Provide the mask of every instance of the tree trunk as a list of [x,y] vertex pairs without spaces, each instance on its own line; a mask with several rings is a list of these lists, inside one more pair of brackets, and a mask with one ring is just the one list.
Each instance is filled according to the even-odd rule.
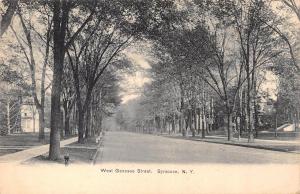
[[258,135],[258,131],[259,121],[258,112],[258,108],[257,103],[255,98],[254,101],[254,124],[255,136],[257,139]]
[[205,123],[205,109],[206,108],[202,107],[202,138],[205,138],[205,132],[206,128]]
[[60,115],[60,138],[63,139],[64,139],[64,131],[63,127],[64,127],[63,117],[63,113],[61,110]]
[[91,137],[95,137],[95,130],[96,126],[95,128],[95,122],[96,118],[94,113],[94,109],[92,105],[91,109],[91,113],[90,113],[91,115],[90,118],[91,116],[90,121],[91,129],[90,127],[91,130]]
[[277,134],[278,120],[278,116],[277,111],[276,109],[275,118],[275,138],[277,138]]
[[77,135],[78,131],[78,122],[75,122],[79,119],[77,119],[78,117],[77,110],[77,106],[75,102],[74,105],[72,112],[72,117],[73,125],[71,127],[71,134]]
[[44,112],[44,108],[38,110],[39,118],[39,141],[43,142],[45,140],[45,136],[44,131],[45,125]]
[[228,137],[228,141],[231,141],[232,139],[232,125],[231,124],[232,120],[232,116],[229,109],[228,111],[227,109],[227,127]]
[[90,106],[88,106],[86,112],[86,116],[85,120],[86,118],[85,125],[85,137],[87,140],[90,136],[90,131],[91,125],[90,127],[91,122],[90,124],[90,119],[91,113]]
[[182,131],[182,115],[180,114],[178,119],[179,133],[183,132]]
[[33,127],[33,131],[35,134],[35,128],[36,130],[35,125],[35,117],[36,113],[33,107],[32,108],[32,113]]
[[242,132],[244,131],[248,131],[247,122],[247,118],[246,103],[246,91],[244,90],[243,92],[244,94],[242,98],[242,106],[241,110],[242,116],[241,133],[241,137],[242,136]]
[[253,130],[252,121],[253,123],[251,108],[251,97],[250,78],[248,78],[248,82],[247,95],[247,103],[246,107],[247,105],[246,111],[247,109],[247,118],[248,116],[247,120],[248,134],[248,142],[253,142],[254,139],[253,134]]
[[183,114],[181,117],[181,128],[182,126],[181,131],[183,136],[185,137],[186,135],[186,131],[184,125],[185,124],[184,121],[185,123],[184,119],[185,121],[184,116]]
[[299,111],[297,107],[296,112],[296,122],[295,131],[298,131],[299,127]]
[[66,114],[64,122],[65,136],[68,137],[71,135],[70,126],[70,117],[71,116],[67,115]]
[[78,143],[84,143],[84,132],[83,127],[84,129],[84,117],[83,119],[84,115],[81,113],[79,113],[78,118]]
[[60,131],[59,127],[60,123],[60,103],[61,83],[61,76],[59,70],[61,68],[55,68],[55,65],[54,67],[54,71],[52,84],[51,105],[51,121],[50,125],[51,129],[50,134],[50,142],[49,159],[54,160],[56,160],[60,158]]
[[189,121],[190,131],[192,132],[192,136],[195,137],[195,131],[193,127],[193,109],[190,109],[189,112]]
[[172,132],[175,133],[175,114],[173,112],[172,119]]
[[78,108],[78,143],[84,143],[84,112],[80,109],[82,108]]
[[49,160],[56,160],[60,158],[60,128],[59,130],[60,124],[60,108],[61,104],[60,102],[62,87],[62,77],[64,64],[65,46],[65,41],[66,29],[68,18],[68,14],[69,10],[67,9],[65,1],[54,1],[53,3],[54,7],[53,12],[53,32],[54,30],[53,39],[54,46],[53,51],[54,62],[53,73],[52,85],[51,98],[51,119],[50,126],[51,130],[50,133],[50,137]]
[[239,102],[238,117],[239,119],[237,123],[238,123],[238,133],[239,133],[238,135],[239,141],[242,134],[243,118],[243,88],[242,86],[239,92]]
[[252,92],[253,96],[252,94],[253,102],[253,111],[254,115],[253,115],[254,117],[252,123],[253,121],[253,126],[255,133],[255,137],[259,136],[258,135],[258,115],[257,98],[257,87],[256,74],[255,67],[256,61],[254,61],[253,68],[254,68],[252,72]]
[[195,107],[193,112],[194,120],[194,130],[193,132],[194,134],[193,133],[194,137],[197,130],[197,112]]
[[214,115],[213,110],[213,105],[214,101],[213,103],[213,98],[210,98],[210,107],[209,118],[209,122],[210,128],[209,126],[209,131],[213,130],[213,118],[214,117],[213,113]]
[[163,132],[166,132],[167,128],[166,130],[167,121],[166,123],[166,117],[163,117]]
[[15,12],[15,10],[16,10],[18,6],[18,1],[20,0],[9,0],[8,3],[8,7],[4,14],[3,13],[0,21],[0,39],[4,33],[7,29],[11,23],[11,21]]
[[184,128],[184,91],[183,84],[181,81],[180,86],[180,114],[181,112],[180,117],[179,121],[180,119],[179,131],[181,132],[183,136],[186,136],[186,132]]
[[7,111],[7,134],[9,135],[11,132],[11,127],[10,116],[11,118],[10,113],[10,101],[8,98],[7,103],[7,107],[6,105]]
[[188,130],[190,126],[190,119],[189,121],[190,117],[190,111],[189,110],[185,110],[187,111],[186,114],[186,118],[184,119],[185,123],[185,129],[184,127],[185,133],[188,137],[189,131]]
[[201,124],[201,112],[199,108],[198,115],[198,136],[200,134]]
[[171,123],[169,122],[167,123],[168,131],[169,136],[171,133]]
[[240,118],[238,114],[237,114],[234,121],[235,123],[235,128],[238,133],[238,138],[240,141],[240,129],[239,122]]
[[101,130],[102,132],[102,117],[101,113],[99,113],[100,115],[99,116],[97,130],[97,134],[99,137]]
[[67,137],[71,135],[69,121],[70,123],[70,114],[68,104],[68,102],[66,101],[63,102],[64,116],[64,126],[65,136]]
[[205,97],[205,85],[204,80],[201,80],[202,84],[202,95],[201,99],[202,103],[202,138],[205,138],[206,122],[206,107],[204,106],[206,106],[205,102],[206,104]]
[[90,123],[90,113],[88,112],[86,113],[85,122],[85,139],[89,139],[91,135],[90,134],[90,126],[91,128]]

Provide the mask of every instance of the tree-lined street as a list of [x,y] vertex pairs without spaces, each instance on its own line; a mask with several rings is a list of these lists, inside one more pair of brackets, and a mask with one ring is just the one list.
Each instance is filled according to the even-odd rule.
[[[267,140],[296,140],[300,136],[300,132],[299,37],[299,4],[293,0],[229,0],[225,2],[218,0],[190,0],[186,1],[166,0],[89,0],[85,1],[67,0],[36,1],[4,0],[0,2],[0,44],[0,80],[0,135],[9,137],[15,134],[38,133],[39,146],[47,143],[49,134],[49,148],[47,160],[60,161],[65,155],[65,151],[60,144],[61,140],[77,135],[77,147],[95,147],[102,132],[108,129],[148,134],[169,134],[184,139],[192,137],[210,140],[212,135],[221,135],[228,144],[216,146],[221,148],[233,143],[242,144],[252,143],[254,148],[257,144],[256,139]],[[178,141],[179,146],[170,146],[171,155],[165,154],[176,161],[187,160],[205,161],[201,153],[207,152],[208,158],[212,157],[212,162],[230,162],[231,152],[226,154],[217,149],[209,150],[212,145]],[[150,153],[148,160],[160,160],[160,155],[168,152],[165,146],[176,140],[157,138],[158,143],[145,135],[139,139],[127,134],[119,139],[125,146],[121,150],[135,143],[141,150],[137,154],[146,159],[141,153]],[[271,161],[272,156],[261,160],[254,155],[239,158],[233,154],[232,161]],[[110,133],[107,137],[107,149],[114,147],[119,133]],[[252,149],[232,148],[244,152],[252,153]],[[120,155],[113,149],[108,155]],[[123,152],[134,155],[130,149]],[[191,159],[188,155],[196,155],[196,159]],[[144,145],[138,141],[149,141]],[[78,149],[79,156],[84,152]],[[180,151],[176,157],[175,149]],[[138,161],[142,159],[136,156]]]

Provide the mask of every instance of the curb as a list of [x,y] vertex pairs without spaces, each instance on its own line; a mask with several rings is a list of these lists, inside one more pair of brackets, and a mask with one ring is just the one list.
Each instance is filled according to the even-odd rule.
[[179,139],[185,140],[198,141],[202,142],[211,143],[227,145],[237,146],[250,148],[259,149],[269,150],[273,151],[289,153],[296,154],[300,154],[300,152],[298,151],[290,151],[286,149],[276,148],[269,147],[265,147],[257,145],[252,145],[238,144],[227,142],[218,142],[206,140],[198,139],[184,138],[176,137],[166,136],[162,136],[165,137]]
[[103,139],[104,133],[101,133],[99,137],[99,142],[97,148],[97,149],[91,160],[92,160],[91,163],[91,165],[94,165],[96,161],[96,159],[99,153],[100,153],[101,147],[103,143]]

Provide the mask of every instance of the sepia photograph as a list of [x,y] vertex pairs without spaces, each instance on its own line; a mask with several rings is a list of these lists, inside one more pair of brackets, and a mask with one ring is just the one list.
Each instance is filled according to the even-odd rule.
[[79,194],[102,193],[158,194],[162,193],[255,194],[279,193],[300,194],[300,0],[0,0],[0,194],[53,194],[72,193]]

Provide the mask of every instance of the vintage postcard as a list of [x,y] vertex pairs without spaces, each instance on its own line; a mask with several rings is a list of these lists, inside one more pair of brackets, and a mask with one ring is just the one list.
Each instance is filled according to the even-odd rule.
[[151,194],[156,193],[185,193],[189,194],[212,193],[258,193],[300,193],[300,0],[0,0],[0,194],[125,193]]

